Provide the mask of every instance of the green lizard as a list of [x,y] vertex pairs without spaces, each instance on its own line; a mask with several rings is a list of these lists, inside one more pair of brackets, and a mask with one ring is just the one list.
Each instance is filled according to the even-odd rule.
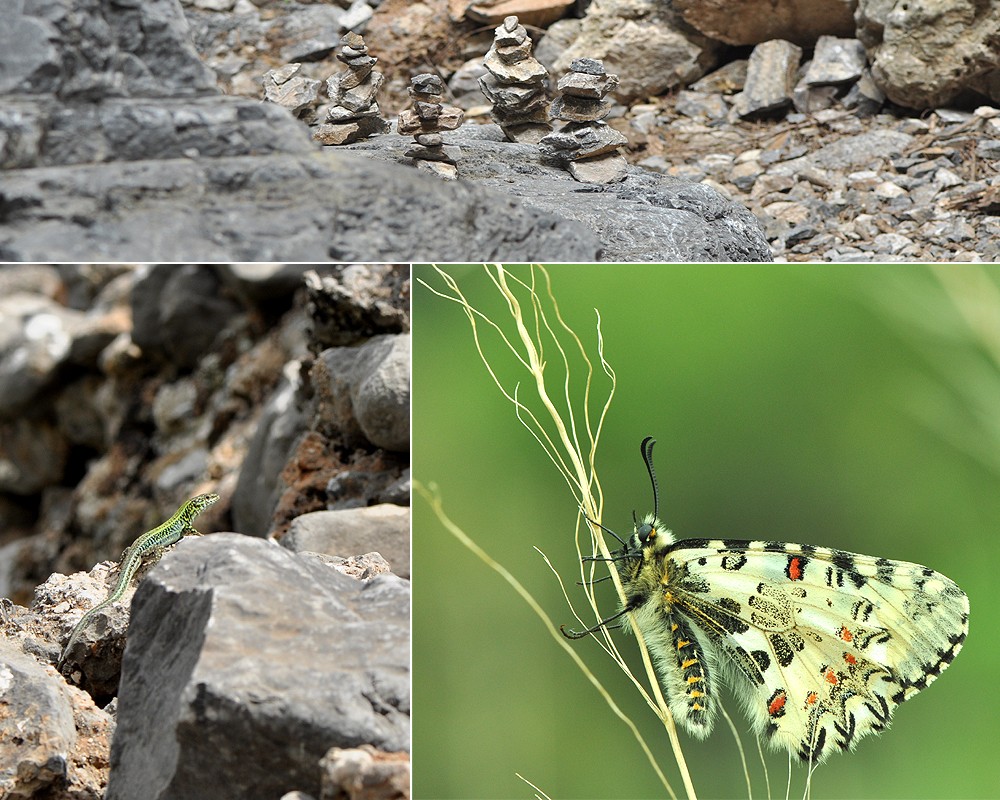
[[97,612],[120,599],[127,589],[140,565],[150,557],[155,561],[161,556],[164,549],[177,542],[185,535],[201,535],[192,525],[195,518],[204,510],[216,502],[220,497],[214,493],[206,493],[197,496],[187,501],[167,520],[158,526],[142,534],[127,548],[119,562],[119,577],[114,587],[106,599],[88,611],[75,627],[60,657],[60,666],[64,663],[74,643],[85,626]]

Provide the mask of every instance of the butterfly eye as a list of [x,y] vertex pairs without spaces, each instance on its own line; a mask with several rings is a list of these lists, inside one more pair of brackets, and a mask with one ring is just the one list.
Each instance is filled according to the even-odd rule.
[[646,544],[650,540],[654,539],[656,535],[656,532],[652,525],[648,523],[644,523],[638,527],[637,534],[642,544]]

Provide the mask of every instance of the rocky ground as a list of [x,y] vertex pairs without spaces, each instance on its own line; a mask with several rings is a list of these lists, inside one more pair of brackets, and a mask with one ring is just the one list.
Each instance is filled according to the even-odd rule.
[[719,107],[719,95],[683,92],[654,104],[632,105],[616,123],[634,145],[629,159],[645,167],[694,181],[706,182],[749,209],[760,220],[777,261],[901,261],[922,260],[995,261],[1000,255],[1000,108],[982,107],[974,112],[942,110],[919,116],[897,109],[862,119],[849,110],[833,108],[808,115],[791,113],[783,120],[758,122],[714,120],[706,112]]
[[[747,208],[760,220],[775,260],[801,261],[995,260],[1000,252],[1000,109],[966,104],[965,110],[945,108],[922,112],[893,105],[843,103],[845,91],[838,91],[830,106],[802,113],[794,108],[752,122],[741,118],[732,110],[746,79],[747,48],[731,48],[720,55],[716,69],[689,88],[675,87],[651,98],[643,96],[613,109],[608,121],[629,139],[627,160],[646,169],[690,181],[706,183]],[[489,124],[489,105],[478,88],[478,65],[491,43],[493,26],[449,21],[443,2],[406,4],[385,0],[368,7],[371,12],[360,28],[387,78],[380,95],[383,113],[390,117],[406,105],[406,76],[419,71],[433,71],[447,79],[455,102],[466,111],[467,124]],[[293,54],[288,43],[274,35],[279,18],[297,18],[313,48],[304,60],[304,71],[321,80],[341,68],[328,53],[337,33],[331,26],[323,39],[318,6],[262,3],[255,10],[237,3],[230,16],[211,11],[193,1],[186,8],[200,53],[229,92],[259,97],[260,75]],[[538,58],[552,69],[567,52],[560,28],[580,21],[565,19],[545,28],[529,26]],[[326,7],[325,14],[365,15],[358,2],[344,8]],[[805,50],[795,80],[807,72],[811,51]]]
[[[398,797],[408,790],[409,706],[409,275],[406,266],[381,264],[330,266],[255,263],[218,265],[8,265],[0,273],[0,505],[0,673],[4,674],[3,703],[13,711],[0,718],[0,797],[125,798],[153,796],[232,798],[296,796],[331,797]],[[98,611],[69,648],[70,630],[111,591],[114,562],[135,537],[167,518],[184,498],[214,490],[220,501],[195,522],[205,536],[183,538],[114,603]]]

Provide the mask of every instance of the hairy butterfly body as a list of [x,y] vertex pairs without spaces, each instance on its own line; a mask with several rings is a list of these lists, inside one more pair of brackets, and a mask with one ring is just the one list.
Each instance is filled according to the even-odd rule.
[[[584,632],[568,634],[576,639],[632,611],[658,668],[670,709],[678,723],[696,737],[710,734],[718,711],[720,678],[725,680],[742,702],[756,733],[774,745],[815,764],[836,750],[852,748],[860,737],[887,728],[894,708],[927,686],[950,664],[962,647],[968,628],[968,597],[951,579],[922,565],[801,544],[762,541],[691,539],[675,541],[653,512],[636,524],[634,533],[613,555],[627,598],[622,611]],[[654,441],[648,437],[641,446],[656,491],[651,455]]]

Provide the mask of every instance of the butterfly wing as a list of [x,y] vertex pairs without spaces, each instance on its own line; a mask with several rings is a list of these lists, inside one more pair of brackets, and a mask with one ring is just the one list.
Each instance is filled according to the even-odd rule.
[[806,760],[820,761],[836,749],[850,749],[860,737],[888,726],[893,708],[931,683],[952,661],[961,648],[968,630],[968,598],[951,579],[920,565],[805,545],[773,542],[689,539],[672,544],[663,556],[663,604],[670,614],[688,620],[716,651],[715,657],[743,702],[757,733]]

